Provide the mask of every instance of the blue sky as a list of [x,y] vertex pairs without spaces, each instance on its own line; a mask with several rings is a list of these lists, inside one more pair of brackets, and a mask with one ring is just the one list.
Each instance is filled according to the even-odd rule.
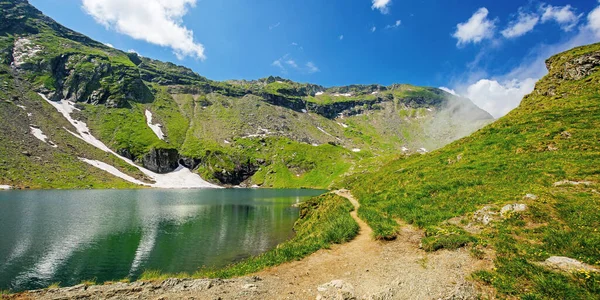
[[308,0],[299,1],[251,0],[29,0],[33,5],[64,25],[100,41],[126,51],[132,49],[144,56],[184,65],[211,79],[255,79],[276,74],[296,81],[316,83],[326,86],[379,83],[386,85],[397,83],[442,87],[471,98],[476,104],[499,117],[517,105],[523,95],[531,91],[536,80],[545,74],[543,60],[550,55],[577,45],[600,41],[600,9],[598,0],[535,1],[381,0]]

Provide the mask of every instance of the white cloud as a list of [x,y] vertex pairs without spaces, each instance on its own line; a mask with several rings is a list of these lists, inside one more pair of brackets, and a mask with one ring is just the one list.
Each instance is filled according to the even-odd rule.
[[469,98],[476,104],[490,113],[495,117],[501,117],[519,105],[523,97],[534,89],[535,82],[547,74],[545,62],[551,56],[575,47],[600,41],[600,37],[595,35],[588,27],[582,27],[578,33],[569,39],[552,45],[540,44],[530,50],[530,54],[523,59],[522,63],[506,73],[498,76],[491,76],[482,75],[481,71],[476,71],[475,76],[471,76],[466,83],[454,85],[454,89],[460,94]]
[[595,33],[596,37],[600,38],[600,6],[599,6],[589,13],[587,17],[588,21],[588,23],[587,27]]
[[340,35],[339,38],[339,40],[343,40],[344,39],[344,35]]
[[456,46],[461,46],[470,43],[478,43],[485,39],[493,37],[494,32],[495,28],[495,21],[487,18],[489,11],[484,7],[477,10],[470,18],[467,22],[457,24],[455,33],[453,35],[458,41]]
[[285,54],[285,55],[276,60],[271,63],[272,66],[276,67],[284,74],[288,74],[288,69],[297,71],[303,73],[310,74],[320,72],[320,70],[311,60],[304,65],[299,65],[294,59],[290,57],[290,54]]
[[280,26],[281,24],[279,21],[278,23],[270,25],[269,27],[269,31],[270,30],[274,29]]
[[298,68],[298,66],[295,61],[290,59],[291,60],[287,60],[286,63],[287,64],[292,67],[297,68]]
[[377,27],[376,26],[372,26],[371,31],[371,32],[375,32],[377,29]]
[[108,43],[104,43],[104,45],[110,47],[110,48],[114,48],[114,46],[112,44]]
[[138,55],[140,54],[135,50],[134,49],[130,49],[126,51],[129,53],[134,53]]
[[384,28],[387,29],[391,29],[399,27],[401,24],[401,20],[397,20],[394,24],[390,25],[388,25]]
[[309,73],[315,73],[320,71],[318,67],[312,62],[308,62],[306,65],[308,72]]
[[583,14],[577,15],[574,8],[569,5],[563,6],[554,6],[550,5],[542,4],[540,10],[543,12],[541,20],[543,24],[549,21],[556,21],[561,27],[565,31],[571,31],[578,24],[579,20]]
[[512,20],[509,24],[507,28],[500,33],[506,38],[514,38],[519,37],[533,30],[538,23],[540,19],[536,14],[530,14],[519,11],[518,17],[516,20]]
[[383,14],[388,14],[389,12],[389,6],[390,6],[392,1],[390,0],[372,0],[372,9],[377,9]]
[[294,46],[298,46],[298,43],[294,42],[292,42],[291,45]]
[[84,10],[98,22],[108,28],[113,28],[120,33],[127,35],[135,39],[141,40],[158,45],[172,48],[176,56],[181,59],[187,56],[205,60],[204,46],[194,40],[193,31],[186,28],[182,23],[183,16],[187,14],[188,8],[194,6],[197,0],[82,0]]
[[496,118],[503,116],[519,105],[522,98],[533,91],[537,79],[528,78],[524,80],[520,80],[514,79],[509,81],[501,82],[496,80],[482,79],[471,85],[467,89],[465,96],[470,99],[481,108],[489,112]]

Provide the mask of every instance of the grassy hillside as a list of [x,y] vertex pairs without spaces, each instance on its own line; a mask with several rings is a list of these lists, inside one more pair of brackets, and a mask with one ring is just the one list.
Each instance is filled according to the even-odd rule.
[[[387,239],[394,238],[400,226],[397,220],[425,228],[427,237],[423,239],[423,248],[432,250],[470,245],[475,256],[495,251],[495,269],[474,274],[477,280],[495,287],[502,296],[514,296],[530,299],[598,299],[600,295],[600,274],[586,272],[564,273],[551,271],[537,264],[551,256],[567,256],[592,265],[600,266],[600,195],[598,191],[600,178],[600,52],[600,43],[562,53],[548,60],[549,74],[537,83],[535,91],[524,98],[520,106],[503,118],[471,135],[432,153],[394,160],[379,170],[351,178],[346,183],[361,202],[359,213],[373,228],[377,238]],[[491,212],[498,212],[505,204],[527,204],[527,211],[493,215],[497,219],[488,225],[478,224],[473,213],[487,206]],[[561,182],[565,180],[584,183],[576,185]]]
[[[326,188],[336,179],[357,169],[364,159],[416,152],[419,148],[436,149],[479,128],[492,120],[491,116],[466,99],[458,98],[438,89],[399,84],[389,86],[373,85],[355,85],[327,88],[315,84],[299,83],[277,77],[248,81],[244,80],[221,82],[211,81],[182,66],[150,59],[109,47],[60,25],[24,0],[0,1],[0,84],[0,98],[11,111],[19,111],[19,105],[28,107],[27,111],[21,113],[61,119],[55,110],[40,110],[38,92],[54,101],[65,100],[75,102],[81,111],[74,114],[75,118],[88,124],[92,134],[118,153],[151,170],[165,172],[172,171],[180,161],[208,180],[223,185],[256,184],[266,187],[299,187]],[[7,172],[0,177],[0,183],[21,187],[63,188],[61,181],[48,179],[45,172],[28,172],[25,177],[20,170],[43,168],[30,159],[15,159],[15,149],[35,146],[37,142],[30,135],[27,121],[10,125],[5,118],[0,120],[0,139],[14,141],[4,153],[12,158],[3,164]],[[115,164],[115,157],[103,155],[92,149],[74,148],[60,140],[55,150],[65,153],[50,169],[81,169],[79,156]],[[152,112],[154,124],[160,124],[167,138],[160,140],[146,123],[145,110]],[[86,179],[74,179],[69,175],[69,187],[109,187]],[[72,139],[61,127],[43,126],[42,131]],[[136,177],[140,176],[138,170],[116,162],[120,170]],[[117,179],[114,187],[122,187],[122,182]]]

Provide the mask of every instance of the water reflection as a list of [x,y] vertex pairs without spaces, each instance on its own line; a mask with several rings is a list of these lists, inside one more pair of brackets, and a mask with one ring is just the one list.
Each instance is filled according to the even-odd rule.
[[155,269],[167,272],[193,272],[202,266],[223,266],[243,258],[266,251],[293,234],[291,229],[298,215],[298,209],[290,205],[323,192],[308,190],[181,190],[85,191],[37,191],[21,192],[17,191],[0,193],[0,290],[10,288],[15,290],[45,287],[54,282],[59,282],[63,285],[71,285],[89,279],[101,281],[139,276],[145,269]]

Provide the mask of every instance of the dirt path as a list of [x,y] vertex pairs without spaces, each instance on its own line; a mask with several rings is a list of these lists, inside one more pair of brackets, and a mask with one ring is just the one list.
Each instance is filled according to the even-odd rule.
[[[444,250],[429,254],[418,248],[423,233],[408,225],[404,225],[396,241],[386,242],[376,241],[371,238],[372,229],[359,218],[355,209],[351,214],[361,227],[357,237],[348,243],[319,251],[300,261],[289,262],[257,273],[247,277],[228,280],[181,280],[173,279],[156,283],[115,284],[111,286],[89,287],[85,291],[78,287],[69,292],[46,292],[29,295],[37,298],[54,299],[58,296],[75,298],[84,295],[94,298],[147,299],[324,299],[474,299],[476,295],[474,286],[466,280],[470,273],[490,263],[470,257],[467,249],[452,251]],[[341,190],[334,193],[347,198],[357,209],[359,204],[348,191]]]

